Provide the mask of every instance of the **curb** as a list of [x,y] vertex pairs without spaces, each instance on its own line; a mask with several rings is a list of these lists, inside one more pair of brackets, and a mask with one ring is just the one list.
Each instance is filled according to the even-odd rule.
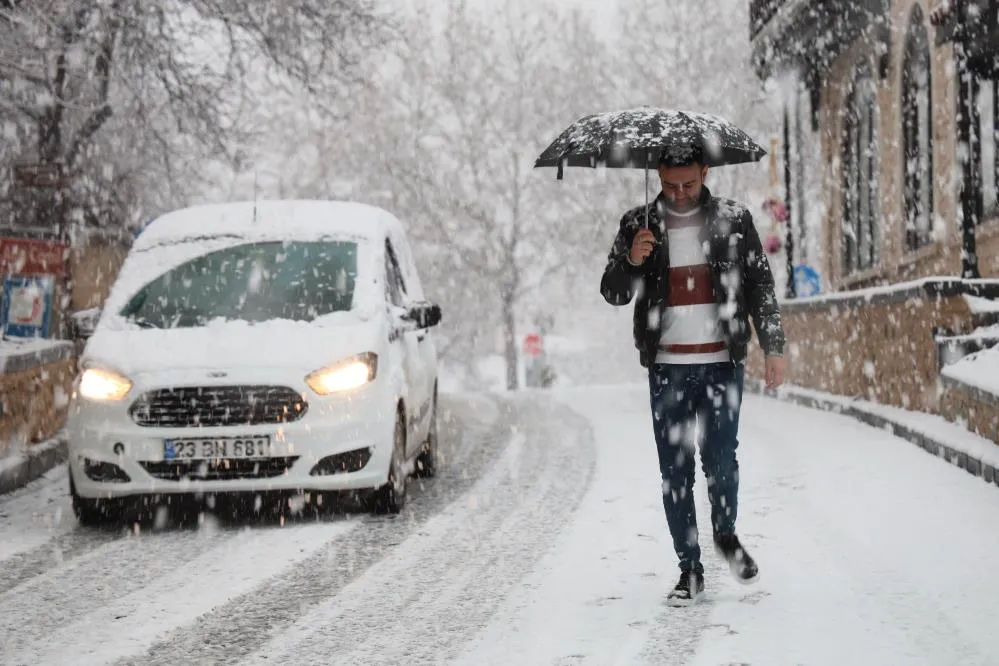
[[38,478],[67,459],[68,455],[67,439],[61,434],[55,438],[31,447],[28,451],[18,455],[19,460],[10,465],[0,468],[0,496],[18,489]]
[[782,388],[782,395],[778,396],[765,390],[763,382],[758,380],[745,382],[745,390],[751,393],[768,397],[783,402],[790,402],[806,407],[849,416],[872,427],[884,430],[913,444],[927,452],[999,488],[999,468],[984,462],[977,457],[957,449],[897,421],[853,405],[845,405],[833,400],[825,400],[811,396],[797,394],[790,388]]

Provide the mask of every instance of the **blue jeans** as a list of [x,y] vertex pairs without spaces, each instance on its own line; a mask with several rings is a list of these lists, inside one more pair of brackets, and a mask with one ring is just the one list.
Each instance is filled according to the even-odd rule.
[[702,467],[706,478],[711,510],[713,534],[734,533],[737,514],[738,468],[736,455],[739,416],[743,392],[744,368],[740,363],[689,364],[652,364],[649,370],[650,393],[654,430],[661,472],[664,509],[681,571],[704,572],[701,562],[693,494],[696,448],[700,448]]

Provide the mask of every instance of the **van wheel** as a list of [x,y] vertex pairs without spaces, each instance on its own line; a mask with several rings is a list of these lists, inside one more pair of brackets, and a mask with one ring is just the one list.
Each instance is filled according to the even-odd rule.
[[369,509],[376,514],[399,514],[405,506],[406,497],[405,446],[405,421],[403,415],[398,413],[395,427],[392,453],[387,483],[373,492],[369,500]]
[[437,421],[438,417],[437,400],[436,390],[433,400],[431,419],[427,439],[420,454],[416,459],[415,466],[415,476],[419,478],[431,478],[435,477],[437,472],[438,440],[438,428]]

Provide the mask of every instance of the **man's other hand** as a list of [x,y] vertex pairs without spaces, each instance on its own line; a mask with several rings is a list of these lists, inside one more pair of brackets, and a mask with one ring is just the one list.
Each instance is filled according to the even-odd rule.
[[766,390],[774,390],[784,382],[785,372],[785,361],[783,357],[775,356],[767,356],[765,362],[765,370]]

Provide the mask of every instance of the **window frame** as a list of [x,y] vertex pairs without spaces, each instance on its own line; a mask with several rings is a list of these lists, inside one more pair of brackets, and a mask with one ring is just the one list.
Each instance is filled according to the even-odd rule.
[[881,239],[878,233],[880,177],[880,155],[878,143],[878,128],[879,116],[873,66],[865,60],[857,66],[844,107],[842,139],[842,202],[843,206],[841,230],[843,271],[847,276],[875,268],[880,261]]
[[[933,162],[932,64],[929,37],[921,7],[915,4],[911,12],[903,56],[901,88],[901,131],[903,143],[902,175],[905,230],[905,244],[907,251],[914,252],[934,242],[934,221]],[[923,81],[918,80],[920,76],[925,76]]]

